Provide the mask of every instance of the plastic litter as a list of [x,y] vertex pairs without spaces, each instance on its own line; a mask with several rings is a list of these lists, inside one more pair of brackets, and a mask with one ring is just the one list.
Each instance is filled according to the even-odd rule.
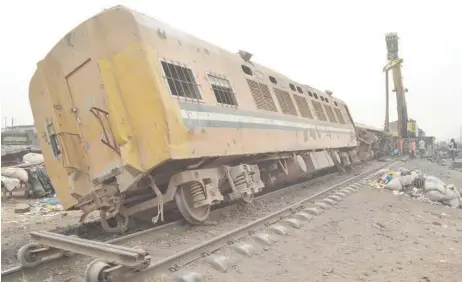
[[31,203],[31,211],[26,214],[30,215],[53,215],[58,214],[62,211],[64,211],[64,209],[62,205],[61,205],[56,197],[49,197],[51,198],[46,198],[38,200],[34,203]]

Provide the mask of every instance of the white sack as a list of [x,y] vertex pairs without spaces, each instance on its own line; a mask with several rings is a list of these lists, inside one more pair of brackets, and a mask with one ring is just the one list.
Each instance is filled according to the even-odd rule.
[[21,185],[20,180],[16,178],[12,178],[1,175],[1,180],[4,186],[7,190],[11,192],[12,191],[17,188],[21,187]]
[[394,177],[394,178],[390,180],[391,181],[387,183],[385,187],[387,189],[398,191],[402,190],[402,186],[400,181],[398,177]]
[[27,171],[21,168],[10,167],[6,167],[1,169],[1,175],[4,176],[11,178],[15,178],[25,183],[28,182],[28,175]]
[[398,170],[398,172],[401,172],[399,173],[405,175],[410,173],[410,172],[407,168],[403,167],[400,167]]
[[435,202],[439,202],[444,198],[445,194],[440,192],[438,191],[440,190],[430,190],[425,193],[425,196],[431,201]]
[[439,190],[437,191],[441,192],[439,193],[446,194],[446,187],[445,183],[440,180],[439,178],[432,176],[427,176],[425,182],[425,191]]
[[397,179],[399,179],[401,184],[403,187],[413,184],[413,182],[415,178],[415,176],[411,175],[404,175],[406,176],[401,176]]
[[33,153],[29,153],[23,156],[23,162],[33,164],[42,163],[44,161],[43,156],[42,154]]

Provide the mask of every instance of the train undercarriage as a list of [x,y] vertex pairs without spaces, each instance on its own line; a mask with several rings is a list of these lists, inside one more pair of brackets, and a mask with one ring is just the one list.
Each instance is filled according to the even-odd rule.
[[[84,213],[81,222],[91,211],[100,210],[101,225],[106,232],[113,233],[122,233],[129,229],[131,217],[144,218],[148,216],[154,224],[164,220],[164,214],[176,208],[187,221],[192,224],[200,224],[208,218],[212,206],[224,202],[236,201],[246,204],[251,203],[255,195],[262,192],[264,188],[305,177],[317,171],[329,168],[336,167],[341,171],[347,170],[352,163],[358,163],[357,152],[351,149],[345,150],[329,150],[294,152],[265,155],[223,157],[211,159],[200,159],[168,163],[138,178],[131,188],[122,192],[118,190],[116,183],[107,184],[89,196],[80,199],[78,206]],[[177,171],[173,176],[167,171]]]

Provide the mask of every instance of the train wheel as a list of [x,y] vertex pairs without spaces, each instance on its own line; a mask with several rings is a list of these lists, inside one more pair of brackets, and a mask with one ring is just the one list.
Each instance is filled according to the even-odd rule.
[[110,267],[106,262],[102,260],[96,259],[91,262],[87,267],[85,273],[85,281],[88,282],[102,282],[107,281],[106,276],[105,278],[103,271]]
[[196,208],[194,206],[194,202],[205,200],[206,196],[203,188],[201,183],[194,182],[189,184],[178,187],[177,191],[175,195],[175,201],[180,212],[185,219],[190,223],[194,225],[198,225],[205,221],[208,217],[210,213],[210,205],[208,205]]
[[41,258],[34,253],[30,253],[35,249],[37,249],[41,248],[40,244],[34,243],[28,243],[20,248],[18,251],[17,256],[18,260],[23,268],[33,268],[37,266],[41,263]]

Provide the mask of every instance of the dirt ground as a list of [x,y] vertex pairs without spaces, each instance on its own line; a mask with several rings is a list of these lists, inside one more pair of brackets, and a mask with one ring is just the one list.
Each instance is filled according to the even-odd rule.
[[[10,198],[2,198],[1,209],[1,242],[2,246],[1,251],[2,264],[1,266],[2,270],[6,269],[17,264],[16,255],[16,251],[22,246],[30,241],[29,232],[41,230],[57,230],[75,225],[79,220],[81,215],[81,211],[61,211],[51,212],[47,214],[31,212],[32,213],[15,213],[15,206],[23,204],[35,204],[39,201],[36,199],[26,199],[18,195],[14,195]],[[89,220],[91,220],[95,217],[90,217]]]
[[[251,258],[239,258],[236,266],[225,274],[219,272],[202,262],[196,262],[188,270],[204,274],[207,281],[394,281],[409,281],[439,282],[462,281],[462,210],[427,204],[403,195],[394,195],[388,190],[366,187],[355,194],[351,195],[338,205],[313,220],[298,230],[292,228],[289,236],[280,238],[274,245],[265,248],[257,255]],[[439,177],[448,184],[462,185],[462,172],[451,170],[447,167],[431,163],[425,160],[413,160],[402,165],[408,168],[420,168],[425,173]],[[235,259],[237,254],[228,248],[218,252]]]
[[[350,196],[342,202],[297,230],[292,228],[289,237],[280,237],[276,244],[266,247],[259,246],[259,253],[251,258],[236,257],[235,251],[225,249],[218,251],[239,260],[237,265],[224,274],[199,261],[190,265],[187,269],[205,274],[206,281],[405,281],[462,281],[462,248],[458,247],[462,240],[462,210],[427,204],[403,195],[395,196],[389,191],[366,186],[359,192]],[[5,269],[4,249],[13,250],[12,246],[24,244],[28,237],[27,232],[32,230],[51,229],[75,224],[81,214],[77,212],[58,213],[52,216],[30,216],[13,214],[13,205],[20,200],[10,200],[2,203],[2,269]],[[427,174],[436,176],[448,184],[454,184],[458,187],[462,186],[462,172],[424,160],[412,160],[396,167],[418,168]],[[11,262],[15,265],[14,256],[8,253]]]

